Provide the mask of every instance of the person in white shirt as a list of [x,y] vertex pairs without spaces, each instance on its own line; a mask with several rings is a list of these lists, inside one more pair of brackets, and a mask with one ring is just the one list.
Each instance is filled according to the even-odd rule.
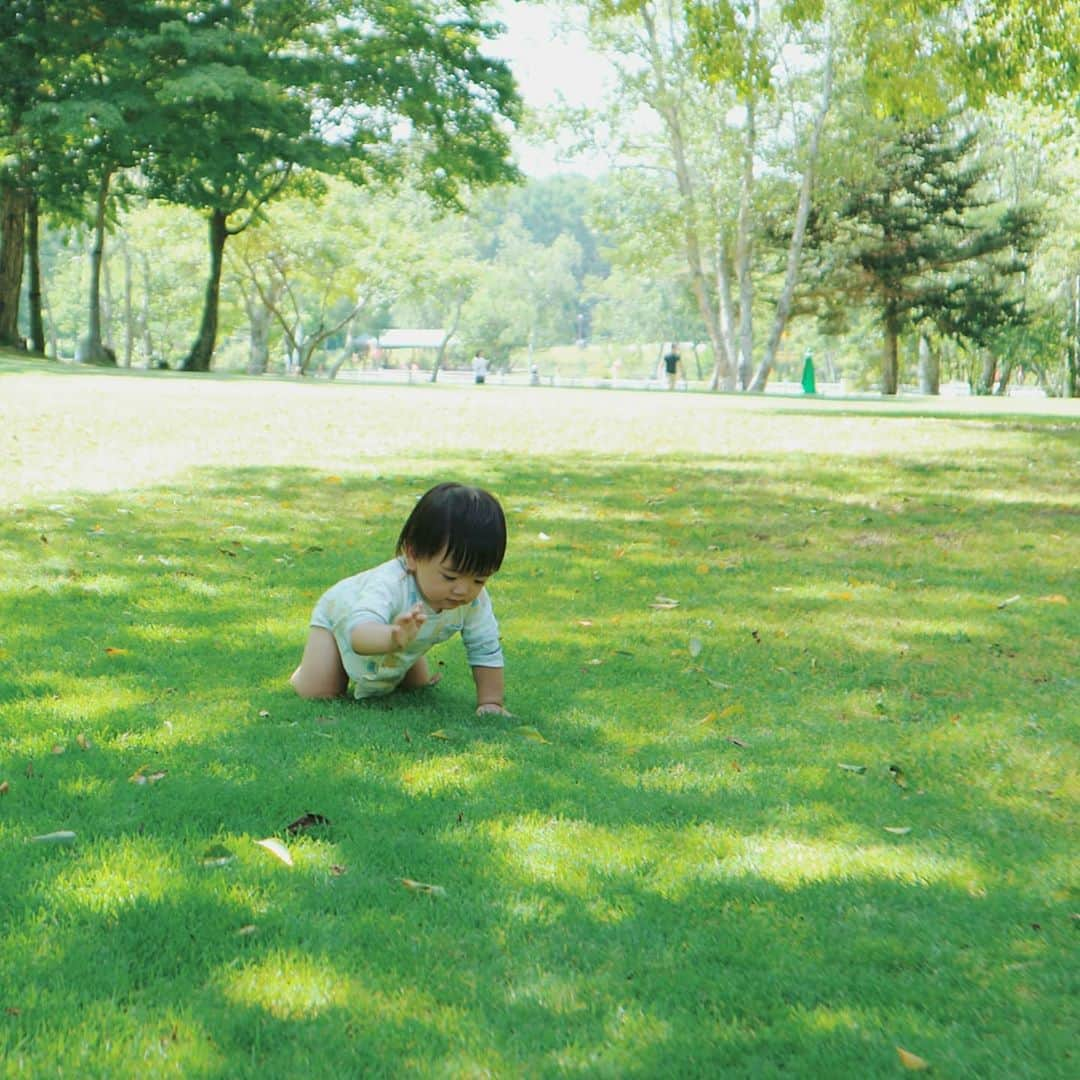
[[488,361],[479,350],[474,354],[473,363],[474,380],[477,385],[485,384],[488,368]]
[[431,676],[425,656],[430,647],[460,632],[476,685],[477,714],[493,713],[509,715],[504,703],[504,662],[498,627],[485,586],[502,564],[506,546],[506,519],[497,498],[482,489],[451,482],[437,485],[420,498],[399,535],[394,559],[338,582],[319,598],[311,617],[309,634],[300,664],[289,681],[301,698],[331,698],[344,694],[351,680],[355,697],[361,700],[388,694],[396,689],[432,686],[440,676]]

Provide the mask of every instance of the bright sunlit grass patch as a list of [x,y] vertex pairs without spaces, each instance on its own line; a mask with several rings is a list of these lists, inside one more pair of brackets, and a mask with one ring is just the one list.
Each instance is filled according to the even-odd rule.
[[[897,1076],[897,1045],[921,1055],[940,1076],[1071,1076],[1074,1035],[1077,594],[1074,544],[1080,419],[1072,403],[1044,403],[1021,416],[1001,402],[927,405],[504,388],[369,387],[50,369],[23,362],[2,372],[0,532],[0,1058],[14,1075],[339,1076]],[[503,498],[511,531],[507,561],[490,586],[506,643],[509,718],[477,718],[459,642],[431,653],[444,679],[432,689],[375,703],[299,701],[288,687],[315,599],[333,581],[390,557],[403,519],[422,490],[446,477],[478,481]]]

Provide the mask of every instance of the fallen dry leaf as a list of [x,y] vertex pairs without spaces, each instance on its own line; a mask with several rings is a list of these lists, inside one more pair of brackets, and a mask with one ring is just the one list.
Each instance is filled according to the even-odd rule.
[[1016,594],[1004,600],[996,605],[999,610],[1018,602],[1021,598],[1021,594]]
[[749,744],[737,737],[731,736],[726,737],[726,741],[740,748],[748,748]]
[[430,733],[430,737],[446,741],[450,741],[452,737],[448,732],[443,729],[439,729]]
[[544,737],[542,733],[534,727],[527,725],[521,725],[514,729],[516,733],[529,740],[548,745],[550,741]]
[[126,655],[127,650],[123,648],[113,647],[107,647],[103,650],[108,656]]
[[238,936],[249,936],[257,932],[257,928],[255,924],[247,924],[239,928],[234,932]]
[[901,1063],[904,1068],[913,1071],[924,1071],[930,1068],[929,1062],[919,1056],[900,1047],[896,1047],[897,1054]]
[[0,796],[8,794],[10,789],[8,781],[4,780],[6,781],[0,782]]
[[89,749],[91,745],[90,741],[85,734],[80,734],[76,737],[76,741],[80,748],[85,751]]
[[1059,594],[1052,594],[1044,596],[1038,598],[1040,603],[1045,603],[1065,605],[1069,603],[1068,599],[1065,595]]
[[74,842],[76,838],[75,832],[67,830],[62,830],[43,834],[35,835],[30,838],[32,842],[42,843],[69,844]]
[[260,709],[258,713],[259,718],[270,718],[271,714],[267,709]]
[[717,718],[718,714],[714,711],[710,711],[698,722],[698,726],[706,726],[713,723]]
[[60,755],[66,753],[66,746],[62,744],[54,744],[50,751],[55,755]]
[[867,771],[867,767],[864,765],[859,765],[842,763],[838,763],[838,768],[845,771],[858,774],[863,774]]
[[701,654],[703,647],[701,640],[695,637],[689,640],[688,649],[691,658],[696,658]]
[[912,831],[912,826],[884,826],[884,831],[885,831],[894,835],[906,835]]
[[441,886],[417,881],[407,878],[401,878],[401,882],[405,887],[411,891],[436,896],[445,896],[446,890]]
[[331,824],[328,818],[320,814],[316,813],[307,812],[286,826],[286,832],[291,835],[296,835],[304,831],[320,826],[328,826]]
[[330,872],[332,876],[343,876],[347,871],[345,867],[339,864],[332,864],[330,868]]
[[139,785],[144,785],[157,783],[167,775],[167,770],[160,770],[150,773],[145,772],[147,766],[142,766],[138,769],[129,778],[129,782]]
[[655,610],[670,610],[678,607],[680,602],[676,599],[660,595],[656,595],[653,602],[649,604],[649,607]]
[[288,867],[294,866],[292,857],[285,845],[275,838],[271,837],[255,841],[255,843],[271,853]]

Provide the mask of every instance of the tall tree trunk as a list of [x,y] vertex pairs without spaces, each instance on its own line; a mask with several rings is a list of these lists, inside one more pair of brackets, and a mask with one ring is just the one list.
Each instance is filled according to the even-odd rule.
[[209,279],[206,286],[202,319],[198,335],[188,355],[180,366],[184,371],[209,372],[216,341],[221,279],[225,243],[229,233],[227,227],[227,213],[215,208],[209,216],[209,233],[211,262]]
[[794,229],[789,248],[784,282],[778,299],[770,334],[761,363],[749,388],[752,391],[763,392],[768,377],[774,365],[776,353],[785,330],[790,313],[801,261],[801,253],[811,206],[814,178],[819,155],[822,130],[831,104],[833,70],[831,33],[826,55],[822,95],[812,128],[799,192]]
[[992,393],[997,374],[997,359],[991,349],[984,348],[980,351],[981,365],[979,378],[975,389],[978,395],[988,395]]
[[[640,11],[648,37],[653,77],[656,85],[659,112],[664,123],[673,160],[682,210],[685,255],[690,278],[691,289],[718,362],[722,363],[727,353],[722,341],[718,317],[710,296],[703,265],[700,235],[694,188],[686,155],[685,142],[677,103],[678,97],[669,84],[655,20],[648,6],[643,6]],[[730,377],[728,372],[719,372],[713,383]]]
[[89,296],[88,331],[79,351],[79,358],[82,362],[102,366],[116,365],[115,357],[106,350],[102,340],[101,295],[101,280],[104,245],[107,198],[111,176],[106,172],[99,185],[96,201],[93,238],[91,252],[91,270]]
[[882,363],[882,393],[886,395],[897,395],[899,382],[898,376],[899,368],[899,320],[895,312],[891,308],[886,310],[884,318],[884,343]]
[[709,390],[715,391],[720,388],[721,378],[725,381],[724,390],[735,389],[734,374],[737,349],[735,337],[735,311],[732,293],[732,266],[728,251],[728,237],[722,233],[717,242],[717,288],[720,353],[716,356]]
[[28,194],[24,189],[11,185],[3,185],[0,189],[0,346],[21,348],[24,344],[18,325],[25,257],[26,218],[28,203]]
[[30,346],[33,352],[44,356],[46,351],[46,339],[43,312],[43,299],[40,264],[39,224],[38,203],[35,196],[31,196],[28,203],[27,214],[27,240],[29,281],[28,286],[30,337]]
[[269,351],[270,329],[272,318],[270,311],[257,294],[253,295],[249,293],[244,299],[249,321],[249,355],[246,372],[251,375],[265,374],[269,364]]
[[132,258],[129,244],[124,236],[121,246],[124,270],[124,367],[129,369],[132,365],[136,333],[133,298],[134,286],[134,279]]
[[1070,288],[1071,311],[1069,339],[1065,354],[1065,367],[1062,390],[1062,396],[1068,398],[1080,397],[1080,275],[1073,275]]
[[754,160],[756,149],[756,122],[753,99],[746,104],[746,126],[737,228],[736,251],[736,267],[739,289],[738,380],[739,388],[745,389],[750,381],[750,374],[753,368],[753,284],[751,272],[751,264],[753,247],[751,233],[751,205],[755,181]]
[[432,373],[430,379],[432,383],[436,382],[439,373],[445,360],[446,352],[450,341],[457,329],[464,303],[465,297],[459,296],[449,328],[440,343],[433,365]]
[[150,307],[151,285],[151,279],[149,257],[145,252],[140,252],[140,261],[143,281],[142,300],[139,321],[139,325],[142,342],[142,348],[148,368],[155,368],[164,363],[164,359],[155,357],[154,352],[151,328],[151,311]]
[[932,395],[936,396],[940,394],[940,359],[938,354],[931,346],[929,339],[926,334],[920,334],[918,341],[920,393],[926,395]]

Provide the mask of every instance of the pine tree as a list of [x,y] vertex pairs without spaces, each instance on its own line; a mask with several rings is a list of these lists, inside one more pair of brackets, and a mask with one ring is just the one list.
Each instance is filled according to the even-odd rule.
[[927,323],[967,346],[986,346],[998,329],[1024,321],[1022,305],[1010,288],[1016,276],[1027,269],[1025,258],[1037,231],[1035,213],[1023,207],[1002,208],[986,197],[986,169],[975,157],[976,134],[953,136],[946,124],[936,124],[917,130],[906,131],[886,145],[875,161],[874,180],[857,190],[849,191],[828,228],[831,237],[821,250],[830,291],[848,307],[852,302],[874,305],[879,311],[883,336],[882,391],[895,395],[899,381],[899,337],[906,328]]

